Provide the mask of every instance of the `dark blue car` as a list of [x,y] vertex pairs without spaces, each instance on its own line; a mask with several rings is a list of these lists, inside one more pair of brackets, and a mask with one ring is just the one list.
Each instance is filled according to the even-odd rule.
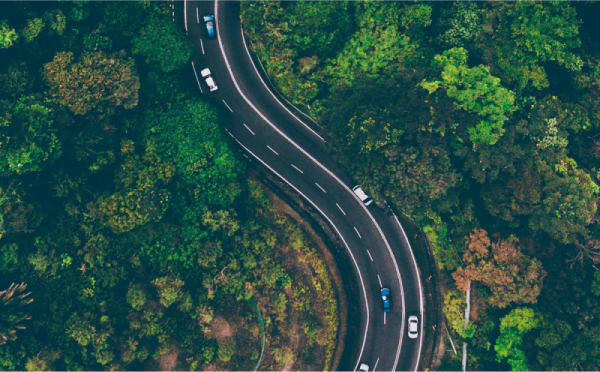
[[391,310],[391,301],[390,290],[387,288],[382,288],[381,290],[381,294],[383,309],[384,312],[390,312]]
[[215,33],[215,23],[214,16],[212,15],[206,15],[203,17],[207,31],[207,34],[209,38],[214,38],[216,34]]

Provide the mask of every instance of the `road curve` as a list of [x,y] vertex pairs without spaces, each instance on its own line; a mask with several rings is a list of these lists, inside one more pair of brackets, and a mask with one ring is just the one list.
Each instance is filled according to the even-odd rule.
[[[354,347],[353,360],[341,362],[353,370],[361,363],[367,363],[371,370],[417,370],[423,339],[423,297],[418,268],[409,243],[400,223],[391,212],[387,212],[372,204],[366,207],[350,189],[355,185],[333,161],[322,138],[278,101],[262,79],[249,53],[239,16],[239,2],[226,2],[184,1],[184,22],[191,44],[197,53],[192,65],[200,92],[220,107],[227,131],[249,156],[262,164],[294,189],[319,211],[334,229],[345,246],[354,266],[354,271],[361,293],[353,295],[360,304],[361,317],[352,321],[359,322],[359,337],[347,343],[346,347]],[[216,15],[217,38],[208,40],[202,17],[207,14]],[[379,291],[383,287],[389,288],[392,294],[393,306],[391,313],[383,314]],[[407,334],[407,320],[410,315],[418,316],[420,325],[418,339],[410,339]],[[219,89],[210,93],[199,72],[206,67],[210,69]]]

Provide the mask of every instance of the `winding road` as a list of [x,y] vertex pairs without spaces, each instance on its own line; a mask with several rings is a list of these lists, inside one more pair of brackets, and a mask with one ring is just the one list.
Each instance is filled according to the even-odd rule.
[[[352,359],[341,362],[356,371],[360,363],[367,363],[371,370],[398,370],[413,371],[418,369],[424,333],[423,296],[418,268],[408,240],[397,217],[373,204],[366,207],[352,191],[354,184],[336,164],[331,156],[323,139],[290,110],[280,102],[262,79],[251,57],[240,19],[240,3],[231,1],[184,1],[184,22],[191,44],[197,53],[192,64],[200,92],[222,108],[226,129],[231,136],[245,151],[245,156],[262,164],[306,199],[330,224],[345,246],[354,266],[354,271],[361,293],[349,294],[360,303],[361,317],[349,320],[359,323],[358,337],[346,343],[346,347],[353,348]],[[215,14],[217,38],[208,39],[202,16]],[[392,312],[383,313],[380,292],[381,287],[389,288],[392,294]],[[206,67],[210,69],[219,89],[210,93],[199,72]],[[408,338],[407,318],[415,314],[419,319],[419,336],[415,339]]]

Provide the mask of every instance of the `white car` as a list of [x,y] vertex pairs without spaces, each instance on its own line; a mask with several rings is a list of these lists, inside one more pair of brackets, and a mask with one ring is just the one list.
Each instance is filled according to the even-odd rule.
[[213,78],[209,69],[210,68],[206,68],[202,70],[201,71],[201,75],[205,80],[211,92],[216,91],[218,88]]
[[369,372],[369,368],[368,364],[364,363],[361,363],[359,367],[359,371]]
[[352,189],[355,194],[356,194],[365,205],[370,205],[373,201],[363,190],[358,184],[357,186],[356,186]]
[[409,338],[414,339],[418,337],[418,317],[413,315],[408,318],[408,334]]

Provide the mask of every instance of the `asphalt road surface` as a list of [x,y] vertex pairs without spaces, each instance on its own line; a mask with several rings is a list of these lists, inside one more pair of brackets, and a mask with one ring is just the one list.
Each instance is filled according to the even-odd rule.
[[[371,370],[417,370],[424,332],[423,321],[423,295],[417,266],[407,238],[395,215],[372,204],[366,207],[351,190],[355,185],[335,163],[321,137],[281,103],[263,81],[250,55],[240,20],[240,6],[238,2],[224,1],[184,1],[184,22],[191,44],[197,53],[192,63],[200,92],[222,108],[226,129],[231,136],[246,152],[246,156],[261,163],[294,189],[318,210],[332,226],[345,246],[354,266],[354,271],[361,293],[348,297],[360,302],[361,317],[349,320],[358,323],[358,337],[348,342],[345,347],[353,348],[353,360],[341,363],[356,370],[361,362],[368,364]],[[203,15],[215,15],[217,37],[209,40],[203,19]],[[380,291],[383,287],[390,289],[392,296],[392,312],[383,313]],[[199,72],[208,66],[219,89],[211,93]],[[409,338],[407,320],[413,314],[419,318],[419,336],[415,339]]]

